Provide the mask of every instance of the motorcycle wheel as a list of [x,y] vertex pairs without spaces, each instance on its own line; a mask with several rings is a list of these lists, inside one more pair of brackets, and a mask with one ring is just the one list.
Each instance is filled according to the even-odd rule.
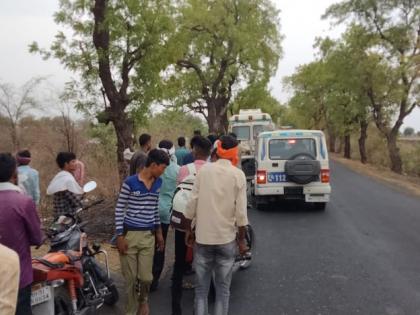
[[57,315],[73,315],[71,299],[65,286],[60,286],[62,287],[55,288],[54,291],[54,314]]
[[[249,225],[247,226],[246,237],[247,244],[250,253],[255,252],[255,235],[251,225]],[[240,264],[240,269],[246,269],[251,266],[252,260],[252,255],[250,260],[243,260]]]
[[112,283],[110,283],[106,285],[108,289],[109,293],[104,299],[104,303],[107,305],[111,306],[115,304],[119,299],[119,293],[117,288],[115,284],[111,282]]

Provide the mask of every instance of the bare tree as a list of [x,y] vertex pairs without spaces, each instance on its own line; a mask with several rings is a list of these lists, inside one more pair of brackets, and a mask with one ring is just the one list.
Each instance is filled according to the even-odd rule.
[[8,127],[13,146],[13,150],[18,150],[20,145],[19,130],[19,123],[21,119],[31,111],[35,109],[41,109],[41,104],[35,95],[36,89],[45,78],[41,77],[33,77],[18,89],[11,84],[5,83],[0,83],[0,114],[4,115],[8,122]]

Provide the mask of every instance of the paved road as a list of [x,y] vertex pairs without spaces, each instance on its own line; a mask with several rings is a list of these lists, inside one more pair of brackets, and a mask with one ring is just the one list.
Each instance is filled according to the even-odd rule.
[[[250,210],[249,215],[257,235],[257,250],[254,254],[254,264],[250,269],[236,273],[232,285],[231,308],[230,314],[242,315],[283,314],[376,314],[381,315],[420,314],[420,199],[396,190],[369,178],[353,172],[341,165],[332,163],[332,174],[333,196],[326,212],[318,212],[300,205],[284,203],[263,211]],[[152,315],[170,314],[170,282],[167,274],[158,291],[151,295]],[[191,308],[193,299],[193,292],[185,292],[185,314],[192,314]]]

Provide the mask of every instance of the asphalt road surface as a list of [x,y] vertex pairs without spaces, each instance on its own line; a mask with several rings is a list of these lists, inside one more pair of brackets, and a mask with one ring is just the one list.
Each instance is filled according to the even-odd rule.
[[[231,289],[230,314],[240,315],[285,314],[376,314],[381,315],[420,314],[420,199],[356,173],[337,163],[332,163],[332,199],[324,213],[301,205],[285,203],[275,205],[265,211],[249,210],[249,217],[256,233],[257,247],[253,257],[253,265],[247,270],[235,273]],[[151,315],[170,314],[170,271],[162,280],[159,290],[151,294]],[[185,291],[184,304],[185,314],[192,314],[193,291]],[[117,309],[103,310],[103,314],[119,314],[124,305],[124,298]]]

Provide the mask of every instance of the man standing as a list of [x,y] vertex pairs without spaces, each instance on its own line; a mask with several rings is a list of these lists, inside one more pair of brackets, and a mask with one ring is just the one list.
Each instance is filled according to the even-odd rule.
[[138,174],[127,177],[122,186],[117,203],[115,213],[115,220],[117,239],[117,247],[120,254],[121,267],[126,283],[128,298],[126,315],[149,315],[148,295],[153,278],[152,271],[155,242],[158,250],[164,250],[164,241],[160,221],[158,206],[158,200],[162,182],[160,178],[169,164],[169,158],[166,152],[156,149],[149,152],[145,166]]
[[140,149],[136,152],[135,152],[131,159],[129,172],[130,176],[137,174],[145,165],[147,160],[147,155],[149,151],[150,151],[152,146],[151,143],[151,136],[145,133],[140,135],[139,140]]
[[19,266],[19,258],[17,254],[12,250],[7,247],[0,244],[0,274],[2,275],[0,278],[0,314],[5,315],[15,315],[17,298],[19,286],[19,275],[20,271]]
[[59,152],[56,158],[56,163],[61,170],[51,181],[47,189],[47,195],[53,195],[54,214],[56,218],[62,215],[70,214],[74,215],[77,210],[83,207],[81,200],[83,190],[77,182],[73,175],[73,173],[77,167],[76,156],[73,152]]
[[40,220],[37,213],[35,204],[31,198],[23,194],[21,190],[17,185],[17,171],[15,159],[10,154],[0,153],[0,160],[0,243],[13,250],[18,254],[20,263],[20,277],[17,306],[16,311],[17,315],[31,315],[31,286],[33,279],[30,246],[35,245],[40,245],[42,242],[42,233],[40,227]]
[[190,152],[186,149],[185,144],[186,146],[186,139],[183,137],[179,137],[178,140],[178,149],[177,147],[175,154],[177,159],[177,163],[180,167],[181,166],[183,165],[183,161],[184,157]]
[[182,165],[186,165],[194,162],[193,152],[192,154],[192,152],[194,148],[195,142],[199,137],[202,137],[199,135],[194,135],[190,141],[190,145],[191,151],[184,156],[183,158]]
[[23,150],[18,152],[16,156],[18,167],[18,173],[19,185],[22,185],[28,195],[32,198],[36,205],[39,205],[40,198],[39,177],[38,171],[30,167],[29,165],[31,161],[31,154],[29,150]]
[[186,209],[187,226],[186,239],[188,246],[192,246],[194,242],[191,230],[191,221],[196,218],[196,241],[194,249],[194,262],[197,284],[195,292],[194,315],[208,315],[208,293],[213,272],[215,277],[216,298],[214,308],[214,315],[227,315],[229,307],[230,287],[233,266],[238,246],[241,255],[245,254],[247,250],[245,239],[247,220],[246,179],[244,173],[236,167],[238,160],[238,142],[232,137],[223,135],[218,143],[217,150],[218,160],[214,163],[210,163],[202,167],[195,181],[191,197]]
[[[175,259],[172,278],[172,286],[171,290],[172,294],[172,315],[181,315],[182,313],[181,303],[182,297],[182,292],[183,276],[188,267],[186,260],[187,252],[187,247],[185,243],[185,231],[175,229]],[[177,185],[184,181],[188,176],[197,174],[201,168],[206,164],[211,150],[211,142],[207,139],[201,136],[196,139],[193,151],[194,159],[193,165],[189,164],[181,167],[177,180]],[[194,174],[190,174],[190,169],[194,170]]]
[[[170,163],[161,177],[162,181],[161,189],[159,195],[159,201],[158,205],[162,230],[165,243],[167,236],[169,227],[173,196],[177,186],[176,181],[178,174],[180,168],[177,163],[177,159],[175,155],[175,149],[171,140],[163,140],[158,145],[159,149],[167,153],[170,159]],[[161,251],[155,250],[153,265],[153,281],[151,287],[151,291],[155,291],[158,287],[160,276],[163,270],[165,259],[165,250]]]

